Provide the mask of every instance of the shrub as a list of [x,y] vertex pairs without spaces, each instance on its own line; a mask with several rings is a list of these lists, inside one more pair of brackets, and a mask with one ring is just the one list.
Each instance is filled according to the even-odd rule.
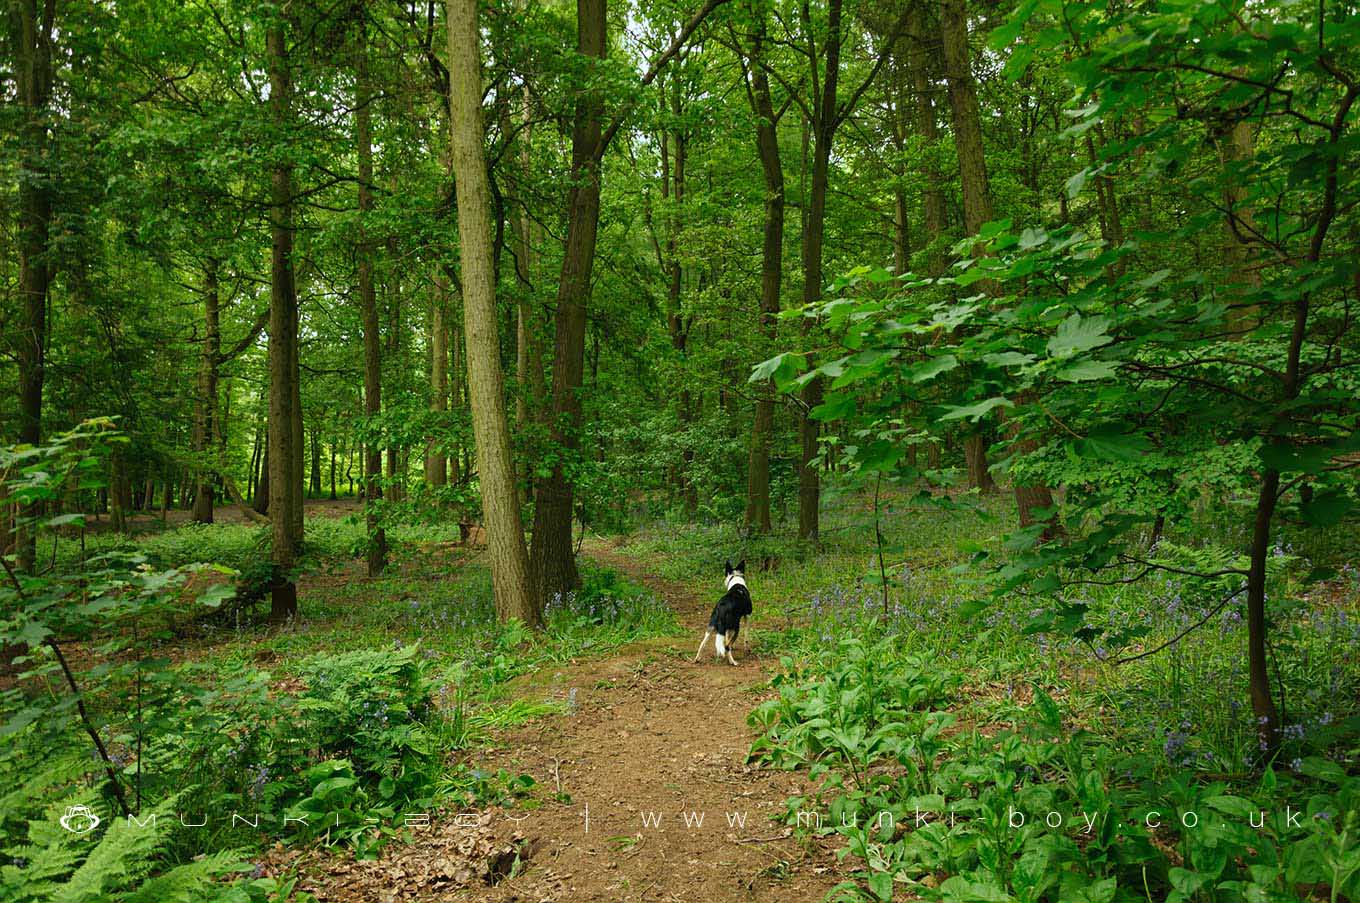
[[394,649],[368,650],[312,657],[300,665],[299,673],[307,688],[297,698],[302,730],[323,757],[353,760],[359,779],[375,781],[382,799],[426,797],[439,761],[426,725],[434,714],[433,683],[415,645]]

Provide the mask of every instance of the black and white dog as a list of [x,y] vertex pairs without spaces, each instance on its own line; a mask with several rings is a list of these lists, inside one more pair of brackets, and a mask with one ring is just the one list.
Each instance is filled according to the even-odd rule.
[[713,636],[716,657],[725,658],[730,665],[738,665],[732,655],[732,646],[738,635],[741,619],[752,613],[752,600],[744,578],[744,558],[734,569],[729,559],[725,564],[726,574],[726,592],[714,608],[707,628],[694,659],[696,663],[700,660],[705,643]]

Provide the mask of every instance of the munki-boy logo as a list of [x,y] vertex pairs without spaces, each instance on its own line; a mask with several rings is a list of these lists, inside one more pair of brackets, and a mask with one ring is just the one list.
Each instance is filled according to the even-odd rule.
[[77,805],[68,808],[65,814],[59,820],[62,827],[71,833],[84,834],[90,832],[100,824],[101,820],[99,816],[93,813],[89,806]]

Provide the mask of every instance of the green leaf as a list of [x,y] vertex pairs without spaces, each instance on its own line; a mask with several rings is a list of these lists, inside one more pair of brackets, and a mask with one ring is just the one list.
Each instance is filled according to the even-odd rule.
[[1146,439],[1140,435],[1135,434],[1093,433],[1084,438],[1073,442],[1070,447],[1077,457],[1116,462],[1128,462],[1138,460],[1150,447]]
[[887,872],[872,872],[868,879],[869,888],[880,901],[891,901],[893,896],[893,883],[892,874]]
[[982,359],[984,363],[994,366],[1013,366],[1031,364],[1035,359],[1034,355],[1013,351],[997,353],[991,353],[984,355]]
[[1113,340],[1107,333],[1109,323],[1108,318],[1102,316],[1082,317],[1074,312],[1060,324],[1055,334],[1048,342],[1046,347],[1050,355],[1055,358],[1063,358],[1107,344]]
[[784,352],[759,364],[753,368],[752,374],[748,381],[753,383],[773,379],[777,385],[782,386],[797,374],[802,372],[804,364],[802,356],[794,352]]
[[968,418],[974,421],[997,407],[1013,407],[1013,403],[1004,397],[996,396],[972,405],[960,407],[951,407],[939,419],[946,420]]
[[1084,168],[1072,176],[1066,181],[1065,188],[1068,199],[1074,199],[1081,193],[1090,172]]
[[907,371],[911,381],[917,383],[927,381],[944,372],[954,369],[959,364],[955,355],[947,354],[930,358],[925,361],[915,364]]
[[1300,512],[1303,520],[1310,525],[1326,527],[1335,525],[1343,521],[1355,506],[1355,501],[1343,492],[1334,490],[1316,493],[1312,499],[1300,505]]
[[1072,363],[1058,370],[1056,374],[1058,378],[1071,382],[1076,382],[1102,379],[1114,375],[1116,368],[1114,362],[1083,359]]

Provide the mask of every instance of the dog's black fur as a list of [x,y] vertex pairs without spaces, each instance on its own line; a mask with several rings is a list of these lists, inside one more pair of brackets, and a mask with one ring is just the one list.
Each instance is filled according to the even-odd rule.
[[742,618],[750,615],[753,611],[752,600],[744,576],[745,563],[744,559],[734,568],[729,559],[725,564],[726,579],[730,586],[713,609],[705,635],[696,654],[695,661],[699,660],[704,645],[710,636],[714,637],[715,652],[718,657],[726,656],[728,663],[736,665],[730,650],[739,632]]

